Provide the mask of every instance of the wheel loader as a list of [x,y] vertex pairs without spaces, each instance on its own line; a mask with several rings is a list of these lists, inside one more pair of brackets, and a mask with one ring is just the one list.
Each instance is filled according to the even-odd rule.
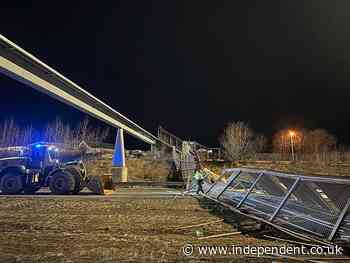
[[0,159],[0,189],[3,194],[18,194],[22,193],[29,194],[33,194],[43,187],[48,187],[53,194],[78,194],[85,186],[97,194],[103,194],[103,186],[102,181],[95,177],[88,177],[84,163],[80,160],[65,162],[59,161],[60,148],[52,144],[46,143],[35,143],[23,148],[25,149],[20,156],[10,157]]

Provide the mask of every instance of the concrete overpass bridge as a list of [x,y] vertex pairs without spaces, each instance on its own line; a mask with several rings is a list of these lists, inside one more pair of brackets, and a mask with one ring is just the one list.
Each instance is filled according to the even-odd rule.
[[126,178],[127,171],[125,165],[124,136],[124,131],[134,137],[139,139],[147,144],[154,145],[159,141],[157,137],[123,115],[113,108],[91,94],[75,83],[52,68],[2,35],[0,33],[0,72],[10,77],[52,97],[110,125],[118,129],[115,146],[115,152],[113,160],[113,165],[118,168],[120,172],[120,176]]
[[[115,152],[113,160],[113,166],[117,168],[117,177],[123,181],[127,181],[127,169],[125,163],[124,132],[148,144],[152,147],[162,145],[173,150],[173,158],[176,163],[179,163],[179,158],[183,160],[183,145],[184,141],[162,128],[158,128],[158,136],[155,136],[134,122],[69,79],[5,37],[0,34],[0,72],[26,85],[50,96],[55,99],[75,108],[116,128],[117,134],[115,144]],[[190,147],[195,150],[204,149],[207,153],[212,152],[217,152],[216,148],[208,148],[197,143],[191,142]],[[218,157],[214,157],[219,159],[221,155],[219,151]],[[207,155],[205,159],[211,158]],[[185,158],[191,158],[190,155]]]

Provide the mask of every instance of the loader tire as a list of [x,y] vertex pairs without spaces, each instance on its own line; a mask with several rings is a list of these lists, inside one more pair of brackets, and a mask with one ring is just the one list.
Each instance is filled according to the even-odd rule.
[[49,187],[51,192],[55,194],[67,194],[73,192],[75,188],[75,182],[74,175],[66,171],[58,171],[53,174],[51,180],[50,178]]
[[95,194],[104,195],[104,187],[103,180],[98,176],[95,176],[91,177],[88,184],[87,183],[87,188]]
[[64,170],[72,175],[73,175],[75,182],[75,186],[73,192],[73,194],[77,194],[81,191],[83,187],[82,187],[83,185],[81,181],[81,177],[80,170],[78,168],[74,167],[69,167]]
[[21,174],[18,174],[14,172],[9,172],[2,176],[0,184],[0,190],[1,190],[3,194],[17,194],[23,191],[23,182]]

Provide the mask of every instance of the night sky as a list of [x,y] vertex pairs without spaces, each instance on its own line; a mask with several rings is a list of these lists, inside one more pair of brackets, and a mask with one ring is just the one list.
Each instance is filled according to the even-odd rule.
[[[184,139],[193,139],[209,146],[216,146],[218,137],[228,121],[244,121],[257,131],[269,136],[280,129],[288,127],[325,128],[336,135],[341,143],[350,144],[350,28],[349,1],[310,0],[306,1],[289,0],[281,1],[203,1],[187,0],[131,1],[22,1],[1,2],[0,32],[7,37],[148,130],[155,133],[157,126],[162,125]],[[73,122],[83,116],[79,112],[4,76],[0,76],[1,98],[0,119],[11,117],[40,124],[53,119],[57,114],[67,121]]]

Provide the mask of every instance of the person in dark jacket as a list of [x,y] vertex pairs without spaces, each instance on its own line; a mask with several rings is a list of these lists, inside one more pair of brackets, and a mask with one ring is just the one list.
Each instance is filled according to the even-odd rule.
[[204,193],[202,185],[203,185],[204,176],[203,175],[199,170],[196,170],[195,175],[194,173],[194,177],[197,183],[197,189],[196,194],[199,194],[200,192]]

